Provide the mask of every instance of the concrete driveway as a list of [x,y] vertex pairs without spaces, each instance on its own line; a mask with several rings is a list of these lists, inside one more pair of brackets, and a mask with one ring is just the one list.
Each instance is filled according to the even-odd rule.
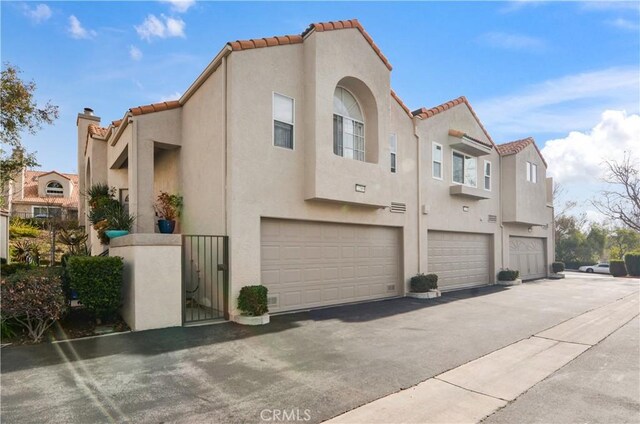
[[2,422],[199,422],[275,422],[285,410],[290,421],[320,422],[418,383],[535,334],[583,313],[639,291],[640,280],[611,278],[569,273],[565,280],[533,282],[510,288],[491,287],[445,294],[438,300],[399,299],[272,317],[272,325],[256,328],[243,327],[230,323],[198,327],[149,331],[61,343],[2,348]]

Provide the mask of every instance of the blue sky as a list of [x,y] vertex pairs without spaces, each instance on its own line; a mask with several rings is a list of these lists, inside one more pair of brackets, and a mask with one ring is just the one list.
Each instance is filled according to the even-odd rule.
[[88,105],[106,122],[121,118],[127,108],[178,97],[229,40],[301,33],[312,22],[358,18],[393,65],[392,86],[410,108],[430,107],[465,94],[496,142],[500,143],[533,135],[547,158],[550,173],[585,199],[595,189],[603,158],[618,158],[624,150],[640,149],[640,3],[636,2],[374,2],[275,2],[185,2],[2,2],[2,61],[20,66],[26,79],[34,79],[38,85],[37,99],[59,105],[61,114],[55,125],[23,139],[30,150],[37,150],[42,168],[75,173],[76,114]]

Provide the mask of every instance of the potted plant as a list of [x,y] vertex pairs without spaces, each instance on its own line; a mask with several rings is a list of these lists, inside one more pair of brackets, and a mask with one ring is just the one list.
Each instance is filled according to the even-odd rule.
[[503,269],[498,274],[498,279],[497,284],[504,286],[510,286],[522,284],[522,280],[519,277],[519,271],[517,270]]
[[410,292],[406,294],[408,297],[424,299],[439,297],[441,294],[437,287],[438,277],[436,274],[424,274],[420,273],[410,279]]
[[234,317],[234,321],[240,324],[247,325],[262,325],[270,323],[270,318],[268,312],[268,302],[267,298],[268,288],[262,285],[254,285],[252,286],[246,286],[241,288],[238,298],[238,307],[242,312],[241,314]]
[[107,205],[105,212],[106,228],[105,233],[108,238],[111,239],[129,234],[130,231],[135,220],[135,217],[127,212],[123,205],[116,201]]
[[175,229],[176,219],[180,217],[181,210],[183,205],[183,199],[181,195],[171,194],[163,191],[158,195],[156,204],[154,205],[158,216],[158,226],[160,233],[167,234],[172,234]]
[[565,275],[561,272],[564,272],[565,268],[565,264],[562,262],[557,261],[552,263],[551,268],[552,272],[549,276],[550,279],[561,279],[565,278]]

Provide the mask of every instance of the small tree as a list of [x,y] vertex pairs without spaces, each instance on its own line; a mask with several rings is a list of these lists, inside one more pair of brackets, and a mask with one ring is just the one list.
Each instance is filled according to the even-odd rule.
[[627,152],[624,157],[620,162],[612,161],[605,162],[608,169],[605,175],[604,181],[614,188],[609,190],[605,190],[600,193],[600,198],[592,201],[592,204],[602,213],[610,219],[622,222],[624,225],[636,231],[640,231],[640,173],[638,165]]

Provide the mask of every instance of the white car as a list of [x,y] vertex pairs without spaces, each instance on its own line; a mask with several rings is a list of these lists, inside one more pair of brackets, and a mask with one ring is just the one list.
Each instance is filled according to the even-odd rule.
[[610,274],[609,263],[599,263],[595,265],[583,266],[579,267],[579,271],[590,273]]

